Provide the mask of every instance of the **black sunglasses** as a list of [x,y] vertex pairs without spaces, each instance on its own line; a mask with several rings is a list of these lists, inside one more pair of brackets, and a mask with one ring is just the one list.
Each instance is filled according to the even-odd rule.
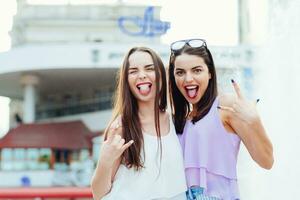
[[184,40],[179,40],[172,43],[171,43],[170,47],[172,52],[178,51],[182,49],[186,44],[193,48],[206,47],[207,47],[206,42],[204,39],[188,39]]

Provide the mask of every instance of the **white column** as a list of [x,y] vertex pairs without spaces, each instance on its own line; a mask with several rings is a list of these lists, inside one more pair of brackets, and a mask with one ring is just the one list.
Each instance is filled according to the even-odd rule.
[[35,100],[36,94],[36,89],[35,87],[38,83],[38,77],[33,75],[23,75],[21,78],[21,84],[23,85],[24,89],[24,104],[23,102],[24,108],[24,113],[23,115],[24,123],[33,123],[35,120],[35,108],[36,98]]

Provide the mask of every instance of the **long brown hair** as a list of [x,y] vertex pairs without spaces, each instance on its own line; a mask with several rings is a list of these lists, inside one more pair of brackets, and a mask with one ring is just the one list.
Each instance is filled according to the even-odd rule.
[[152,49],[145,47],[135,47],[130,49],[128,53],[125,56],[123,63],[123,65],[119,71],[117,77],[117,89],[115,94],[112,119],[108,127],[105,131],[105,140],[107,136],[107,131],[113,121],[115,121],[120,115],[122,123],[122,136],[126,142],[132,140],[135,142],[126,150],[125,150],[122,156],[122,162],[129,168],[134,167],[137,171],[143,167],[143,161],[141,156],[142,151],[144,141],[142,131],[142,129],[138,113],[139,108],[138,107],[137,100],[132,93],[130,89],[128,81],[129,59],[130,55],[138,51],[148,53],[152,57],[153,61],[156,79],[155,81],[157,90],[156,89],[154,108],[155,114],[154,118],[155,122],[155,127],[160,145],[161,148],[161,137],[159,115],[160,112],[165,112],[167,103],[166,92],[166,74],[164,66],[162,61],[158,55]]
[[214,62],[211,54],[209,50],[206,46],[198,47],[191,47],[186,44],[182,49],[171,53],[169,64],[169,93],[171,105],[172,114],[177,134],[182,134],[186,120],[191,110],[189,102],[187,101],[178,88],[175,81],[174,68],[175,68],[174,64],[177,56],[184,54],[193,55],[201,57],[204,61],[208,68],[210,75],[211,73],[211,78],[209,81],[208,86],[206,90],[201,98],[197,103],[197,107],[196,116],[193,117],[192,122],[194,123],[198,121],[204,117],[209,111],[217,95],[217,89],[216,72]]

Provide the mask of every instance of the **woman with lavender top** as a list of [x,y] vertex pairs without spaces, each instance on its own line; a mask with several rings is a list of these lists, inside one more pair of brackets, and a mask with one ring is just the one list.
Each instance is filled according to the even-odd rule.
[[237,178],[237,172],[236,167],[240,141],[245,145],[253,160],[261,167],[267,169],[271,169],[274,161],[272,144],[268,138],[257,111],[255,103],[248,100],[244,97],[237,83],[233,79],[232,82],[236,94],[232,94],[218,95],[217,90],[216,75],[215,68],[212,56],[204,39],[190,39],[177,41],[171,44],[171,53],[169,67],[169,84],[171,105],[174,123],[179,137],[183,152],[186,178],[189,189],[186,193],[188,200],[196,199],[217,200],[221,199],[228,200],[235,200],[240,199]]

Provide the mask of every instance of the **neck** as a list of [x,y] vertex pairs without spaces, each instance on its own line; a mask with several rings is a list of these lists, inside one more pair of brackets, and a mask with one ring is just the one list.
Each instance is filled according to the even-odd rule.
[[197,112],[197,104],[193,104],[192,106],[192,110],[189,114],[190,117],[192,117],[196,116]]
[[140,113],[138,113],[141,120],[143,119],[150,118],[150,117],[153,118],[155,114],[154,110],[155,112],[154,99],[153,101],[145,102],[138,102],[139,112]]

